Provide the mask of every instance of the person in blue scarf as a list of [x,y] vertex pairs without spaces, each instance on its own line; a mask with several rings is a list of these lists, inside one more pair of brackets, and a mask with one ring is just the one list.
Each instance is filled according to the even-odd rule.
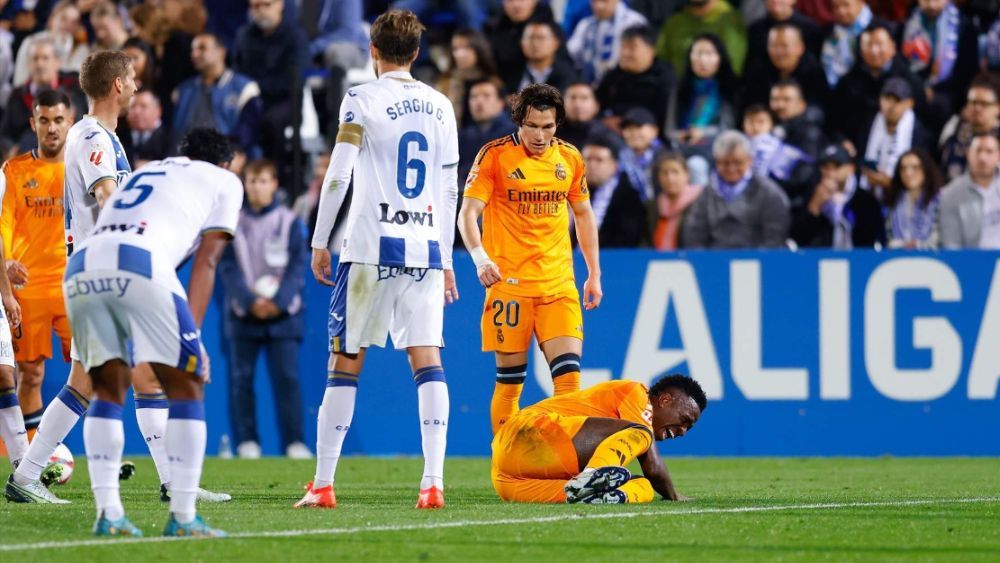
[[890,185],[885,194],[885,204],[888,211],[887,230],[889,248],[922,249],[933,249],[938,247],[939,239],[937,225],[940,189],[944,183],[941,172],[929,154],[919,148],[905,152],[899,159]]

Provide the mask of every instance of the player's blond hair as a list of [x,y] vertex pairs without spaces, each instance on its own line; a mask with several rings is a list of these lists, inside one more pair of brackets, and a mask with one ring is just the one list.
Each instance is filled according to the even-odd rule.
[[127,80],[128,70],[132,63],[131,59],[121,51],[101,51],[88,56],[82,65],[80,73],[80,86],[88,97],[93,100],[102,99],[110,93],[116,79]]
[[394,9],[381,14],[372,25],[370,32],[371,42],[378,51],[380,59],[392,64],[401,65],[407,65],[414,59],[419,48],[421,36],[425,28],[414,13],[410,11]]

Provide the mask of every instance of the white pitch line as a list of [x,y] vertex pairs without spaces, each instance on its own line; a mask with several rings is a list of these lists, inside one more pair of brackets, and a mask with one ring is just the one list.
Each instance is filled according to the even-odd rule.
[[[228,539],[253,539],[295,537],[315,535],[345,535],[350,534],[444,529],[462,527],[550,523],[563,521],[617,519],[657,516],[680,516],[714,514],[738,514],[743,513],[878,507],[898,507],[928,505],[970,504],[1000,502],[1000,497],[975,497],[948,499],[918,499],[894,501],[883,501],[737,507],[583,514],[566,514],[542,517],[497,519],[493,520],[474,520],[395,525],[275,531],[241,532],[230,534]],[[146,537],[142,538],[98,539],[43,542],[23,544],[0,545],[0,552],[11,552],[44,549],[59,549],[85,547],[105,547],[125,545],[202,540],[207,538]]]

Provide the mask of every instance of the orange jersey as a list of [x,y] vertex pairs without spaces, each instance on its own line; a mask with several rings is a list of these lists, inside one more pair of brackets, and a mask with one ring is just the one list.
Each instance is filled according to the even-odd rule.
[[583,390],[546,399],[522,410],[518,416],[536,414],[557,414],[563,416],[580,416],[618,419],[635,423],[652,431],[652,406],[649,399],[647,387],[638,382],[626,380],[615,380],[598,384]]
[[34,150],[11,159],[3,165],[2,170],[6,188],[3,197],[2,213],[0,217],[0,234],[3,238],[5,258],[20,261],[28,269],[28,283],[18,291],[19,295],[33,298],[62,297],[62,279],[66,263],[63,196],[64,164],[47,162],[38,157]]
[[580,152],[570,144],[555,138],[548,149],[540,156],[530,156],[515,133],[487,144],[479,152],[467,180],[464,195],[486,202],[483,219],[483,245],[489,255],[496,263],[503,279],[500,287],[504,292],[525,297],[540,297],[575,291],[575,285],[567,203],[588,200],[589,194],[585,177],[585,166]]

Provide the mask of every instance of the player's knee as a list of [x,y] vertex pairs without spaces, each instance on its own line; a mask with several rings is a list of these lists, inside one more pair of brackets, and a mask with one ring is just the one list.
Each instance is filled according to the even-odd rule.
[[8,389],[15,386],[15,375],[14,370],[12,367],[4,365],[0,365],[0,389]]
[[41,388],[44,378],[44,367],[43,360],[39,360],[28,362],[20,362],[18,366],[19,378],[19,387],[29,389]]

